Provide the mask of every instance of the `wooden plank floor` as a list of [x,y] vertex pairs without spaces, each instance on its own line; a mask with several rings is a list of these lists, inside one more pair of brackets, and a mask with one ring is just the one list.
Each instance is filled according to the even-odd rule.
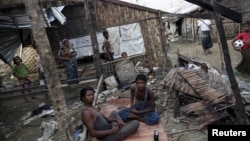
[[[159,132],[159,141],[168,141],[168,140],[164,131],[164,128],[161,123],[159,123],[155,125],[149,125],[151,126],[144,124],[146,123],[141,122],[138,131],[134,134],[125,139],[124,141],[153,141],[154,131],[154,130],[158,130]],[[107,116],[111,113],[112,110],[118,110],[122,108],[130,106],[129,105],[129,98],[118,98],[120,99],[115,99],[109,100],[102,104],[97,106],[101,107],[101,113],[102,113]]]

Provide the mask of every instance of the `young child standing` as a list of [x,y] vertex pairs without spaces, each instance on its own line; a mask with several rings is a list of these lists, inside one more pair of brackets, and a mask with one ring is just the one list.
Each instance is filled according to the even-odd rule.
[[241,73],[250,75],[250,21],[247,21],[242,24],[243,28],[243,32],[239,33],[232,41],[232,46],[234,46],[234,42],[237,40],[242,40],[244,43],[243,47],[238,49],[234,48],[235,50],[240,52],[242,57],[241,61],[238,64],[235,68],[236,70],[233,72],[236,73],[236,74],[240,72]]
[[[22,88],[26,88],[30,87],[31,83],[31,81],[28,77],[28,69],[26,65],[22,63],[22,59],[18,56],[15,56],[13,59],[13,61],[15,65],[13,68],[13,75],[18,79],[19,83]],[[26,101],[28,101],[28,100],[23,90],[22,92],[24,95]],[[36,97],[30,97],[33,99]],[[30,89],[29,92],[31,92]]]

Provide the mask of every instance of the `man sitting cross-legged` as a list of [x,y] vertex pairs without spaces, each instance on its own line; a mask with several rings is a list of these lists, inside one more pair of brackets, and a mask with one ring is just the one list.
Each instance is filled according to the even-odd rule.
[[143,74],[138,74],[136,77],[135,84],[130,87],[131,98],[130,99],[130,108],[126,108],[119,111],[119,115],[121,116],[124,121],[137,120],[144,122],[148,125],[150,125],[157,124],[159,121],[159,116],[157,112],[155,112],[155,103],[154,94],[152,90],[150,88],[146,87],[147,79],[145,75]]

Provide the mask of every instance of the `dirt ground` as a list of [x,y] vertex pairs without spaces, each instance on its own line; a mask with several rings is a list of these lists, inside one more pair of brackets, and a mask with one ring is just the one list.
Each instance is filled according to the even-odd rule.
[[[198,43],[183,41],[180,40],[169,44],[171,45],[170,46],[170,49],[169,54],[171,58],[173,64],[176,64],[177,62],[177,53],[179,49],[179,53],[189,58],[196,60],[203,61],[207,62],[215,68],[219,70],[224,74],[226,74],[226,68],[223,54],[219,46],[218,42],[214,42],[213,45],[212,49],[211,47],[212,54],[207,55],[203,55],[203,51],[201,45]],[[241,56],[240,52],[235,51],[232,46],[231,44],[231,40],[227,40],[231,61],[232,68],[234,69],[241,60],[242,57]],[[237,78],[248,81],[250,80],[250,76],[248,75],[239,73],[237,76]]]
[[[55,118],[52,116],[47,116],[34,121],[27,125],[23,126],[21,123],[21,118],[36,108],[40,104],[45,101],[42,95],[39,99],[33,100],[33,102],[25,103],[23,99],[14,100],[10,101],[5,101],[0,103],[0,140],[9,141],[35,141],[43,135],[43,128],[41,128],[41,123],[44,121],[48,121]],[[168,137],[170,141],[202,141],[207,140],[207,133],[206,129],[201,130],[197,130],[186,132],[182,132],[178,134],[170,134],[188,127],[188,123],[181,122],[173,117],[174,106],[173,95],[169,95],[168,100],[165,107],[161,107],[161,115],[162,121],[165,126],[165,130]],[[200,44],[191,42],[178,41],[170,44],[171,48],[168,55],[169,55],[173,64],[177,64],[177,50],[179,50],[179,53],[186,56],[194,59],[198,59],[202,61],[206,61],[216,68],[224,72],[225,72],[222,66],[224,60],[221,54],[217,43],[214,43],[214,46],[211,50],[212,54],[206,56],[202,55],[202,49]],[[233,69],[241,59],[241,56],[239,52],[234,51],[230,44],[230,40],[228,42]],[[79,98],[77,97],[79,90],[69,91],[64,93],[76,96],[66,101],[70,108],[76,103],[80,104],[79,103]],[[80,117],[79,112],[82,107],[82,105],[74,109],[76,113],[73,117],[75,118],[75,124],[79,124],[79,119]],[[156,91],[156,95],[158,95],[158,100],[161,99],[160,94],[172,93],[165,90]],[[249,80],[249,76],[239,74],[237,77],[241,79]],[[53,140],[57,141],[58,135],[56,134]],[[159,79],[154,85],[158,85],[160,81]]]

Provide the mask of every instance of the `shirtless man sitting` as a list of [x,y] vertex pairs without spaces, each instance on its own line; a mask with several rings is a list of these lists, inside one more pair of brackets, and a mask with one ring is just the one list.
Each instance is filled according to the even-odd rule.
[[131,96],[130,101],[130,108],[126,108],[119,111],[119,116],[122,117],[123,121],[138,120],[144,122],[148,125],[150,125],[157,124],[159,121],[159,116],[157,112],[155,110],[155,103],[154,94],[152,90],[146,86],[147,80],[146,76],[143,74],[138,74],[136,77],[135,84],[130,87],[130,92]]
[[91,87],[87,86],[80,91],[80,100],[84,102],[84,107],[81,113],[81,119],[83,123],[86,127],[92,137],[96,137],[98,139],[102,141],[121,141],[125,139],[128,136],[134,133],[138,130],[140,124],[139,121],[135,120],[129,121],[131,122],[124,123],[116,111],[112,111],[108,118],[107,117],[100,113],[97,109],[93,107],[94,95],[94,89]]

